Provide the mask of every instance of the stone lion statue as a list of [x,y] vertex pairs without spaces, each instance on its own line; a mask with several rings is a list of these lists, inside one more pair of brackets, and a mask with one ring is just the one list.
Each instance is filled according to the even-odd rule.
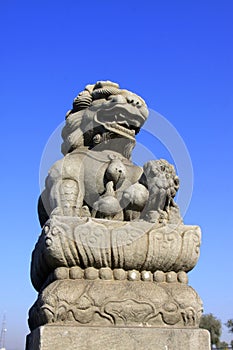
[[[135,143],[135,136],[148,118],[148,109],[143,99],[134,93],[120,88],[118,84],[108,81],[100,81],[95,84],[86,86],[73,101],[73,108],[66,113],[66,123],[62,131],[63,144],[61,148],[64,158],[56,162],[51,168],[45,182],[45,189],[39,198],[38,211],[42,227],[51,215],[86,217],[92,217],[126,221],[142,219],[146,220],[150,217],[145,212],[156,212],[167,211],[168,207],[174,203],[173,199],[178,188],[178,180],[173,167],[163,160],[150,162],[142,168],[133,164],[130,159]],[[154,177],[152,184],[148,187],[146,177]],[[166,171],[162,171],[162,166]]]
[[[41,331],[39,327],[49,324],[56,327],[76,326],[86,328],[87,335],[93,327],[131,327],[140,329],[144,327],[162,327],[170,331],[175,328],[197,328],[202,312],[202,303],[196,292],[188,284],[187,272],[193,268],[198,260],[201,235],[199,227],[184,225],[174,198],[179,187],[179,182],[174,166],[162,159],[149,161],[142,167],[135,165],[131,160],[132,151],[135,145],[135,136],[148,118],[148,109],[143,99],[134,93],[120,88],[118,84],[108,81],[100,81],[95,84],[87,86],[73,101],[73,107],[66,115],[66,121],[62,133],[62,150],[64,157],[52,166],[45,181],[45,188],[40,197],[38,207],[40,222],[43,227],[32,254],[31,267],[31,276],[32,284],[39,293],[37,300],[29,311],[29,325],[36,337]],[[40,343],[37,338],[28,338],[29,347]]]

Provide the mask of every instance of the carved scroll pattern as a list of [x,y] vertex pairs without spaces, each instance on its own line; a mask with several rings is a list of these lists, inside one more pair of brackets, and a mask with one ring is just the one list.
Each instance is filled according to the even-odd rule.
[[92,282],[77,282],[67,281],[56,281],[46,288],[39,296],[38,300],[31,309],[29,315],[30,328],[33,329],[44,324],[51,323],[63,323],[96,326],[102,325],[115,326],[162,326],[166,325],[171,326],[189,326],[194,327],[198,326],[202,310],[202,303],[196,292],[190,287],[176,283],[171,286],[167,283],[161,283],[155,284],[151,282],[146,283],[140,282],[133,282],[133,287],[129,288],[129,282],[110,283]]
[[187,272],[195,266],[199,256],[200,236],[200,232],[199,228],[194,226],[176,225],[170,227],[166,226],[162,226],[158,227],[150,223],[132,222],[126,223],[103,220],[93,219],[75,219],[65,220],[58,217],[53,217],[45,226],[33,253],[32,260],[32,281],[35,288],[39,290],[45,282],[50,273],[59,266],[67,267],[78,266],[85,268],[92,266],[96,268],[106,267],[115,268],[124,268],[125,270],[136,269],[140,271],[147,270],[153,272],[157,270],[178,272],[182,270]]
[[181,247],[182,241],[181,235],[175,230],[167,232],[161,229],[159,230],[151,230],[149,233],[149,240],[147,258],[143,268],[147,269],[152,267],[152,269],[157,270],[169,271],[179,255]]

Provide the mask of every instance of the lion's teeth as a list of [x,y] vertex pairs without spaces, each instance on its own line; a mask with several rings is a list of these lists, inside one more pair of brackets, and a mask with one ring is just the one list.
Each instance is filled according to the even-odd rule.
[[106,122],[106,126],[109,127],[114,128],[112,129],[116,129],[123,132],[123,133],[128,134],[131,136],[134,136],[135,135],[135,131],[133,130],[128,129],[116,123],[118,122],[114,121],[112,122]]

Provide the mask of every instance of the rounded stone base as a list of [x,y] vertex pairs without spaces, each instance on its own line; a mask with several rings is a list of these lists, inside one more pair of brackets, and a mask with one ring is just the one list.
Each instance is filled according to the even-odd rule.
[[37,291],[41,290],[49,276],[56,269],[62,267],[70,268],[75,267],[79,267],[84,270],[90,267],[98,269],[105,268],[131,270],[156,272],[161,270],[165,272],[173,271],[177,273],[181,271],[188,272],[195,266],[199,257],[199,252],[201,237],[201,232],[199,226],[188,226],[181,223],[177,224],[156,224],[144,221],[127,221],[127,222],[89,218],[66,217],[53,216],[46,224],[43,229],[32,255],[31,270],[31,276],[33,285]]

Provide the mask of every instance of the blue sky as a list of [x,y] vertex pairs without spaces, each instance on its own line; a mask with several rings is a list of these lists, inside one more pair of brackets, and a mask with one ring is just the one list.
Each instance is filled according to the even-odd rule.
[[[198,224],[202,227],[203,239],[199,263],[189,275],[191,285],[197,290],[204,302],[205,313],[211,312],[224,322],[233,317],[232,247],[233,243],[232,221],[233,205],[232,174],[233,122],[233,2],[229,0],[128,1],[79,1],[73,0],[59,1],[17,1],[7,0],[0,3],[1,79],[0,83],[1,137],[1,239],[0,268],[1,279],[0,298],[0,321],[5,311],[7,315],[7,350],[21,350],[24,346],[25,336],[28,332],[27,323],[27,311],[37,297],[31,285],[29,275],[30,255],[40,232],[36,209],[39,192],[39,168],[44,147],[54,130],[60,125],[75,96],[87,83],[94,83],[98,80],[110,80],[118,82],[120,86],[136,92],[145,99],[149,107],[163,115],[176,129],[182,138],[190,154],[194,173],[194,188],[191,202],[184,219],[186,224]],[[164,157],[165,149],[144,134],[138,138],[159,157]],[[222,339],[229,340],[233,337],[224,330]]]

